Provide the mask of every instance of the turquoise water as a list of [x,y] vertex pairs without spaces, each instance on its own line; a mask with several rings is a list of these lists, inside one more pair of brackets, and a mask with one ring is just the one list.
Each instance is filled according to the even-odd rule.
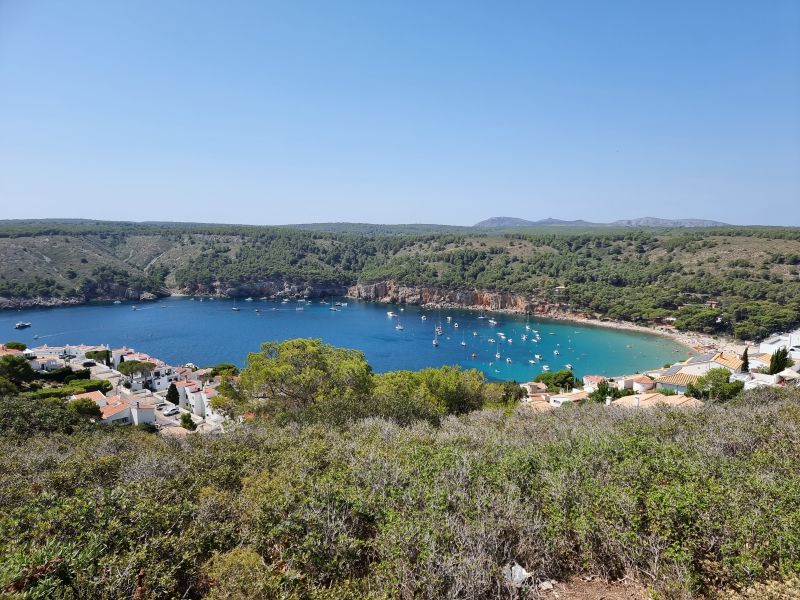
[[[309,306],[293,301],[288,304],[270,301],[235,302],[241,311],[232,311],[233,300],[192,300],[188,298],[168,298],[158,302],[140,303],[134,312],[132,303],[115,304],[91,304],[83,306],[0,312],[0,340],[18,340],[30,345],[107,344],[113,347],[128,346],[175,364],[190,362],[204,366],[228,361],[242,366],[248,352],[258,351],[261,341],[277,341],[300,337],[315,337],[333,345],[362,350],[376,372],[453,364],[480,369],[491,379],[527,381],[542,371],[543,363],[555,371],[571,363],[576,374],[618,375],[661,366],[686,357],[687,350],[668,339],[659,336],[532,318],[528,326],[542,335],[539,343],[533,341],[524,316],[486,313],[499,321],[495,327],[474,311],[441,309],[442,334],[438,348],[431,343],[441,312],[408,306],[401,312],[398,306],[345,300],[349,305],[334,313],[317,299]],[[399,314],[403,330],[396,330],[397,319],[386,316],[389,309]],[[16,321],[32,322],[31,329],[14,330]],[[545,360],[535,365],[528,364],[539,353]],[[503,343],[498,333],[503,331],[513,343]],[[530,335],[526,342],[520,338],[525,332]],[[487,342],[492,337],[499,343]]]

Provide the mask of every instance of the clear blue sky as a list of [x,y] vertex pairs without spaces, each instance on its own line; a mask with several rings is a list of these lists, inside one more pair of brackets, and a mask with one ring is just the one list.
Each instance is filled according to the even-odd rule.
[[67,217],[278,224],[326,221],[472,223],[490,216],[608,220],[645,216],[714,218],[730,222],[800,225],[800,4],[797,0],[469,2],[229,1],[171,0],[99,1],[0,0],[0,218]]

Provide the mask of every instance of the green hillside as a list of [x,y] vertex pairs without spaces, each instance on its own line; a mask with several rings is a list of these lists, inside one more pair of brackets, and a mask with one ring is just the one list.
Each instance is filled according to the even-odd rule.
[[703,229],[559,228],[478,231],[467,228],[450,231],[407,233],[393,226],[368,232],[355,230],[321,231],[310,225],[304,228],[190,224],[29,221],[0,223],[0,296],[15,299],[39,297],[95,299],[117,297],[129,291],[164,294],[170,291],[236,293],[234,288],[276,282],[341,289],[356,283],[391,280],[404,285],[511,292],[616,319],[645,322],[674,315],[682,328],[710,333],[732,333],[742,338],[752,339],[792,325],[800,319],[800,230],[791,228],[721,227]]

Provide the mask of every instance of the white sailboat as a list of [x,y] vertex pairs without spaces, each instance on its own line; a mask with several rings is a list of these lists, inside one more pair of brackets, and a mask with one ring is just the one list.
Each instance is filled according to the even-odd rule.
[[466,347],[467,344],[465,340],[465,335],[466,334],[462,333],[462,340],[460,344],[462,347]]
[[432,342],[432,343],[434,347],[438,347],[439,346],[438,335],[438,330],[435,329],[434,334],[434,338]]
[[395,327],[396,330],[400,331],[404,330],[404,328],[401,322],[401,320],[399,316],[398,315],[397,324]]

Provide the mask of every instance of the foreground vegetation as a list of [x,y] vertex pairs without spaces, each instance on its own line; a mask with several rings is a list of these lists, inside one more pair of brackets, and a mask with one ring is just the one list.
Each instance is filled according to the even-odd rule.
[[[373,375],[360,353],[329,347],[311,339],[264,345],[238,377],[221,365],[223,408],[234,413],[245,411],[245,421],[220,437],[166,438],[132,428],[101,427],[60,399],[0,398],[0,595],[12,598],[434,598],[531,598],[537,581],[587,574],[635,578],[664,598],[688,598],[741,588],[767,589],[800,573],[800,391],[764,389],[695,411],[616,409],[593,402],[540,414],[516,407],[515,391],[501,384],[485,384],[479,373],[452,368]],[[506,582],[503,568],[516,562],[532,575],[520,588]]]
[[641,322],[676,317],[678,328],[706,333],[725,333],[752,340],[800,322],[800,230],[791,228],[635,229],[527,229],[502,232],[466,229],[411,229],[401,232],[379,227],[319,231],[311,229],[178,224],[74,223],[33,222],[0,225],[0,296],[20,298],[39,296],[53,297],[108,298],[147,292],[165,295],[169,290],[247,295],[267,283],[296,285],[327,293],[341,292],[351,284],[389,280],[406,285],[516,293],[532,299],[561,304],[610,318]]

